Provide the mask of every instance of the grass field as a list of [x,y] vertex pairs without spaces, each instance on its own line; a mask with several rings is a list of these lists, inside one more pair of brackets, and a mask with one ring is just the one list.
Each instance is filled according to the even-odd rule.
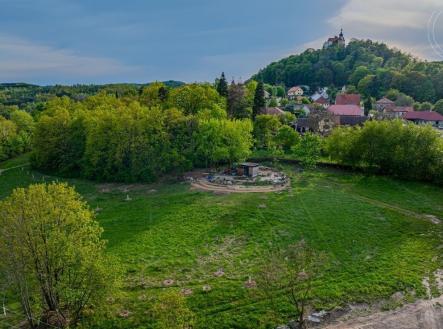
[[[443,220],[443,189],[422,183],[396,181],[385,177],[371,177],[344,172],[320,170],[300,172],[294,167],[286,166],[281,168],[292,178],[292,191],[267,194],[236,194],[222,195],[193,191],[184,183],[167,183],[147,186],[135,185],[98,184],[82,180],[67,180],[80,192],[93,208],[102,208],[97,217],[104,230],[104,238],[109,241],[107,252],[117,258],[123,269],[124,285],[112,305],[115,316],[102,321],[103,326],[118,328],[148,328],[152,325],[147,314],[150,300],[165,289],[193,288],[193,294],[187,298],[188,305],[197,315],[197,328],[251,328],[266,327],[269,306],[256,290],[243,288],[249,276],[254,278],[269,248],[278,246],[282,248],[303,238],[318,250],[328,254],[329,265],[324,277],[315,287],[317,308],[331,308],[353,302],[368,302],[390,297],[394,292],[414,289],[420,298],[425,292],[421,282],[423,277],[441,267],[442,225],[433,223],[424,216],[429,214]],[[16,187],[57,179],[30,170],[28,166],[16,167],[27,162],[27,157],[0,164],[0,169],[15,167],[2,173],[0,177],[0,199],[6,196]],[[281,302],[282,321],[291,316],[289,306]],[[169,278],[176,281],[172,288],[163,288],[162,281]],[[129,318],[117,317],[119,310],[131,311]],[[224,268],[225,276],[218,278],[212,274],[220,268]],[[202,286],[208,283],[213,289],[209,292],[202,292]],[[133,200],[125,202],[127,194]]]

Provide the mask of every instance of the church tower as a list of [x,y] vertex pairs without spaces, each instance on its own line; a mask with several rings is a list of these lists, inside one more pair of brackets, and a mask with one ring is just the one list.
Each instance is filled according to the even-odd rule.
[[345,40],[343,32],[343,29],[341,29],[338,40],[338,45],[341,46],[345,46]]

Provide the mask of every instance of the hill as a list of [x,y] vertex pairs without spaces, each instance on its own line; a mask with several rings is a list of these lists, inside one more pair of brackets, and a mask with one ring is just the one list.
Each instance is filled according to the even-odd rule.
[[340,88],[345,85],[355,88],[366,97],[382,97],[389,89],[396,89],[412,97],[419,102],[434,102],[443,98],[443,62],[429,62],[416,58],[397,49],[391,48],[387,45],[369,40],[354,40],[344,47],[336,46],[319,50],[309,49],[298,55],[293,55],[273,63],[258,72],[252,79],[262,80],[266,83],[276,85],[283,85],[288,88],[297,85],[306,85],[313,89],[328,86],[333,88]]

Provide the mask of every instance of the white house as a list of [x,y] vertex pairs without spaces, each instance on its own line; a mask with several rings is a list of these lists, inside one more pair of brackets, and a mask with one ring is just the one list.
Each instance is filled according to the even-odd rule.
[[298,97],[303,96],[304,92],[302,88],[300,86],[296,86],[291,88],[290,88],[287,94],[289,99],[292,100],[296,99]]

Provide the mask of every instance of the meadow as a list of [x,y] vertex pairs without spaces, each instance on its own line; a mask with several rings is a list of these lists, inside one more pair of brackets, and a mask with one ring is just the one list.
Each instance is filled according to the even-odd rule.
[[[294,166],[274,164],[291,177],[291,187],[289,191],[265,194],[216,194],[192,190],[187,183],[175,180],[149,185],[102,184],[84,180],[57,178],[31,170],[27,164],[27,156],[0,164],[0,199],[6,197],[16,187],[24,187],[34,183],[56,180],[70,182],[97,213],[97,219],[104,229],[104,238],[108,241],[107,252],[117,260],[123,275],[122,286],[108,301],[110,315],[85,327],[132,328],[151,328],[150,307],[158,294],[167,289],[192,289],[192,294],[186,298],[188,306],[196,315],[196,328],[246,328],[271,327],[268,302],[258,290],[245,288],[245,282],[250,278],[255,279],[271,248],[283,248],[303,239],[317,250],[327,253],[328,265],[323,277],[315,284],[316,309],[331,309],[352,303],[373,302],[388,298],[396,292],[415,292],[416,297],[425,297],[422,279],[441,267],[442,230],[436,219],[443,219],[443,189],[429,184],[396,180],[381,176],[370,176],[335,170],[318,169],[303,171]],[[283,323],[293,316],[291,308],[281,297],[279,322]],[[7,325],[17,324],[17,319],[9,318],[0,322]],[[175,280],[171,287],[165,287],[162,282],[167,279]],[[17,304],[8,299],[11,310],[18,310]],[[213,274],[221,268],[225,274],[219,278]],[[123,310],[128,311],[129,317],[118,316]],[[210,285],[211,291],[202,291],[205,285]]]

